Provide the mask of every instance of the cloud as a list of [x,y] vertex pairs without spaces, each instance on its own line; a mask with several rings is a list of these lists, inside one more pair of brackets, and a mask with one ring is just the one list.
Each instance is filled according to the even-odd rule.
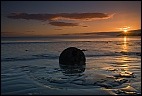
[[18,36],[20,34],[25,34],[23,32],[19,33],[21,32],[16,32],[12,31],[10,32],[1,32],[1,36],[3,37],[7,37],[11,36],[9,37],[14,36]]
[[57,17],[56,18],[52,18],[52,20],[66,19],[73,20],[80,20],[87,21],[99,19],[107,19],[113,16],[111,15],[110,15],[103,13],[59,13],[61,14],[56,14]]
[[15,19],[19,19],[32,20],[38,20],[45,21],[49,20],[47,21],[56,20],[67,20],[65,19],[74,20],[83,20],[87,21],[99,19],[106,19],[110,18],[115,14],[108,15],[110,14],[100,13],[64,13],[50,14],[35,14],[21,13],[12,13],[8,15],[7,18]]
[[28,32],[35,32],[33,31],[25,31]]
[[36,31],[25,31],[21,32],[20,30],[20,32],[16,31],[3,31],[2,33],[1,31],[1,36],[4,37],[8,37],[19,36],[23,36],[32,34]]
[[[98,13],[64,13],[48,14],[49,13],[45,14],[37,14],[21,13],[12,13],[8,15],[7,18],[14,19],[19,19],[32,20],[47,21],[48,21],[50,25],[57,26],[78,26],[78,24],[77,23],[73,23],[59,22],[61,20],[71,20],[75,21],[73,20],[78,21],[76,20],[87,21],[97,20],[104,19],[108,19],[112,17],[113,17],[114,14]],[[81,26],[84,27],[89,27],[87,26]]]
[[72,23],[60,22],[49,22],[49,24],[56,26],[78,26],[78,24],[76,23]]
[[21,13],[12,13],[6,17],[8,18],[15,19],[19,19],[32,20],[39,20],[44,21],[49,20],[53,18],[55,18],[50,14],[35,14]]
[[56,30],[63,30],[61,29],[53,29]]
[[87,26],[81,26],[84,27],[89,27]]

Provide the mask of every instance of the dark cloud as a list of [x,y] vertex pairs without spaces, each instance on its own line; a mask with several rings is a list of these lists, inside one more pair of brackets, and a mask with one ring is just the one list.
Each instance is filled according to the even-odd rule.
[[63,30],[61,29],[53,29],[56,30]]
[[1,32],[1,36],[4,37],[8,37],[9,35],[9,37],[13,36],[11,37],[16,36],[23,36],[32,34],[36,31],[25,31],[21,32],[20,30],[20,32],[16,31],[18,32],[14,31],[8,31],[10,32],[6,31],[5,32]]
[[89,27],[87,26],[81,26],[84,27]]
[[39,20],[43,21],[50,20],[53,18],[54,18],[54,16],[50,14],[35,14],[21,13],[11,13],[11,14],[7,16],[7,18],[16,19],[20,19],[33,20]]
[[[19,19],[32,20],[47,21],[49,21],[49,25],[50,24],[54,26],[78,26],[78,24],[76,23],[72,23],[60,22],[58,21],[57,23],[57,20],[76,20],[89,21],[99,19],[107,19],[113,16],[114,15],[110,15],[103,13],[65,13],[49,14],[36,14],[20,13],[12,13],[8,15],[7,18],[15,19]],[[84,27],[89,27],[87,26],[81,26]]]
[[7,18],[15,19],[19,19],[34,20],[38,20],[45,21],[49,20],[47,21],[54,20],[66,19],[77,20],[88,20],[103,19],[107,19],[113,16],[114,15],[111,15],[103,13],[64,13],[50,14],[35,14],[21,13],[12,13],[8,15]]
[[49,22],[49,24],[56,26],[78,26],[78,24],[76,23],[72,23],[60,22]]
[[26,33],[24,32],[16,32],[12,31],[10,32],[1,32],[1,36],[3,37],[7,37],[10,36],[8,37],[15,36],[19,36],[19,34],[23,34],[22,35]]
[[33,31],[25,31],[28,32],[35,32]]

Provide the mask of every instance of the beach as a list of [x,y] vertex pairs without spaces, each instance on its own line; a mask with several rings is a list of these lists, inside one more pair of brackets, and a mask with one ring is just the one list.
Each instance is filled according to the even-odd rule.
[[[53,38],[40,38],[25,39],[18,38],[9,39],[9,38],[2,40],[1,45],[1,94],[4,95],[137,95],[141,94],[141,37],[136,36],[130,37],[131,36],[110,37],[96,36],[91,38],[87,36],[87,37],[78,38],[76,35],[76,37],[64,38],[66,36],[58,38],[59,37]],[[86,69],[79,73],[65,73],[65,69],[62,69],[59,65],[59,57],[62,51],[69,47],[75,47],[81,49],[85,55],[86,59],[86,65],[82,67]]]

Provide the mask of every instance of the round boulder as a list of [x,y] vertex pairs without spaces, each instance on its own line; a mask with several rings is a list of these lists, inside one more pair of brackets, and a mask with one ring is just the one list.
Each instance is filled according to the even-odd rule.
[[63,51],[60,55],[59,58],[59,63],[65,65],[85,65],[86,59],[84,53],[79,49],[74,47],[70,47],[64,50]]

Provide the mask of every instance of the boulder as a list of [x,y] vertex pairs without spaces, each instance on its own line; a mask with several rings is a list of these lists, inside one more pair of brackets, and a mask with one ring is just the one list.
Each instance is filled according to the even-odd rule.
[[84,53],[79,49],[74,47],[70,47],[64,50],[63,51],[60,55],[59,58],[59,64],[68,65],[85,65],[86,59]]

